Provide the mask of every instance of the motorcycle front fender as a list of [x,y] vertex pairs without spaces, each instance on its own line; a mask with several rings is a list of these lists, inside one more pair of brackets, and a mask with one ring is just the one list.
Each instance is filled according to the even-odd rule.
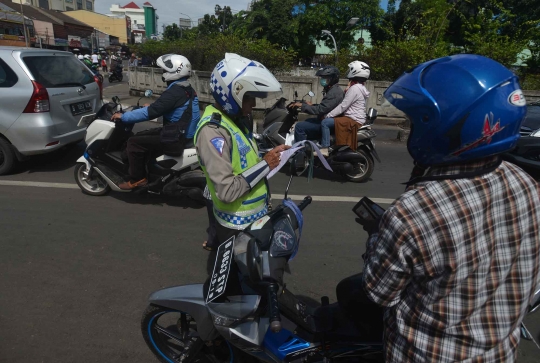
[[149,302],[152,304],[178,311],[184,312],[192,316],[196,322],[199,335],[203,341],[208,341],[217,338],[219,334],[214,327],[212,318],[206,306],[203,290],[203,284],[193,284],[166,288],[152,293],[149,297]]

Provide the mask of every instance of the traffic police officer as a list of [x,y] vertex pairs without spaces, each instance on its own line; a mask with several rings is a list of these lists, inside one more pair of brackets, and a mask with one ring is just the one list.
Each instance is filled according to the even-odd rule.
[[[212,72],[210,86],[216,104],[207,106],[199,124],[195,136],[195,142],[200,163],[205,174],[213,205],[213,211],[216,221],[217,240],[222,243],[268,212],[269,191],[265,178],[269,172],[279,164],[280,153],[288,147],[283,145],[271,150],[261,161],[256,144],[252,137],[253,123],[251,113],[256,104],[256,98],[269,98],[281,93],[281,85],[272,74],[261,63],[247,59],[236,54],[227,53],[224,60],[218,63]],[[207,250],[218,247],[208,245]]]

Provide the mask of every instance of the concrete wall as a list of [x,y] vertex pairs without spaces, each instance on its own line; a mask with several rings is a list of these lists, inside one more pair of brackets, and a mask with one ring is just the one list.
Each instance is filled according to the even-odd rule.
[[[143,67],[129,67],[129,79],[130,93],[134,95],[142,94],[145,90],[150,89],[157,95],[161,94],[166,88],[166,85],[161,81],[162,74],[162,70],[157,68]],[[300,99],[311,90],[316,94],[312,99],[307,95],[305,99],[314,103],[320,102],[322,98],[322,91],[323,87],[319,85],[319,78],[312,76],[276,76],[283,88],[283,96],[289,100],[293,100],[295,90],[298,94]],[[383,96],[384,91],[392,82],[368,81],[365,86],[372,93],[368,100],[368,108],[372,107],[377,109],[380,116],[393,117],[404,117],[403,113],[392,106],[386,107],[380,107],[384,101]],[[201,105],[209,104],[214,102],[210,89],[210,76],[211,72],[192,71],[191,83],[197,92]],[[540,100],[540,91],[523,91],[528,102]],[[261,111],[270,106],[276,101],[272,99],[265,103],[258,101],[256,109]],[[339,83],[344,89],[347,85],[348,79],[341,79]]]

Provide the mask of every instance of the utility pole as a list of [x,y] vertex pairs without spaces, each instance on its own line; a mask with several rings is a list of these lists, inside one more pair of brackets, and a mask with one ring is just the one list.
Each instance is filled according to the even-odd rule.
[[28,48],[29,47],[28,42],[28,35],[25,20],[23,8],[22,0],[20,0],[20,6],[22,18],[24,34],[25,42],[26,47]]

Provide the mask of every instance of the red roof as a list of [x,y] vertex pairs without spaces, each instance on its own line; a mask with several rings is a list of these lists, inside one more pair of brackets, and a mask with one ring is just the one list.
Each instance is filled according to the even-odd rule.
[[147,2],[146,2],[142,5],[152,6],[153,8],[153,5],[151,3]]
[[140,9],[140,7],[133,2],[131,2],[126,5],[120,8],[125,8]]

